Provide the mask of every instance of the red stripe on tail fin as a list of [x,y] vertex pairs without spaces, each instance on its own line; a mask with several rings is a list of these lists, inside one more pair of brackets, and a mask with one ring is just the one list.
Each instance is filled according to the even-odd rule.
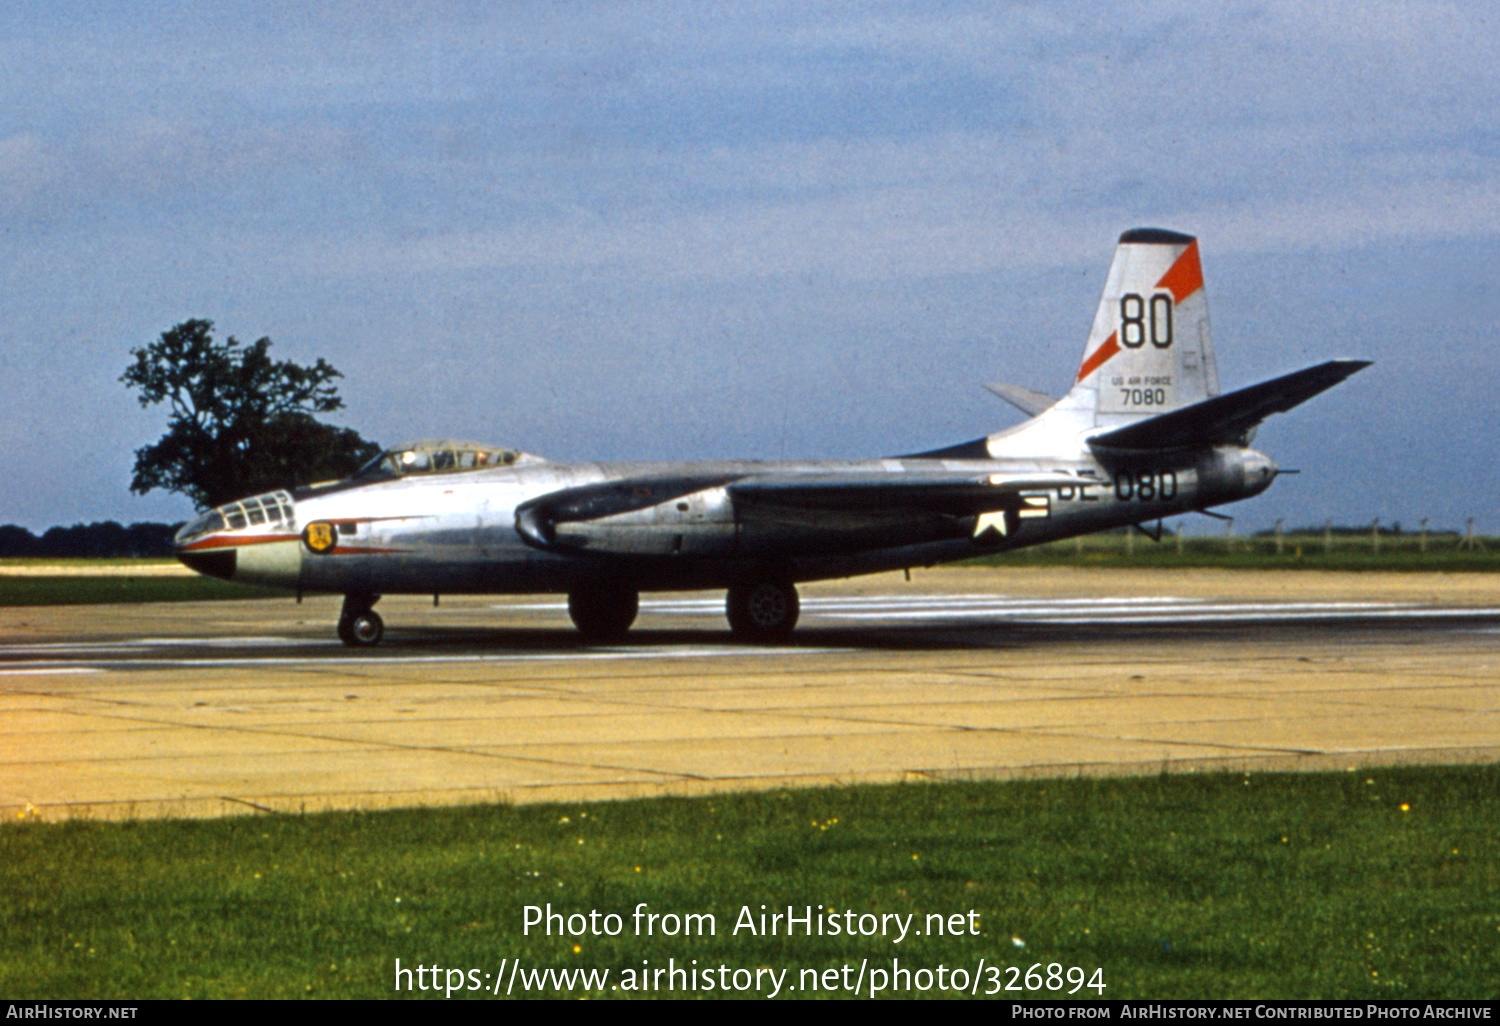
[[1179,304],[1186,298],[1201,289],[1204,283],[1200,261],[1197,241],[1193,240],[1173,265],[1157,284],[1157,289],[1165,289],[1171,292],[1175,303]]
[[1111,334],[1107,340],[1101,345],[1085,360],[1081,366],[1076,380],[1080,382],[1096,370],[1119,351],[1118,332]]

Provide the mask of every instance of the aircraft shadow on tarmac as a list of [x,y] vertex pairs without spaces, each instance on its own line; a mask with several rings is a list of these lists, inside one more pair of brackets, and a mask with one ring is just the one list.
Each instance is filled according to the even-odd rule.
[[1116,643],[1137,646],[1141,644],[1226,641],[1240,643],[1342,640],[1351,643],[1417,638],[1430,641],[1434,635],[1479,628],[1500,629],[1500,615],[1484,611],[1466,615],[1458,610],[1438,621],[1417,610],[1408,615],[1391,614],[1314,619],[1302,617],[1138,623],[999,621],[936,621],[920,623],[807,624],[788,642],[777,645],[748,645],[725,630],[639,626],[623,639],[609,644],[593,644],[568,627],[452,625],[388,630],[380,650],[357,655],[329,647],[328,654],[352,658],[411,655],[466,655],[539,653],[630,652],[646,655],[655,650],[703,649],[707,652],[722,648],[793,654],[821,649],[884,651],[935,651]]

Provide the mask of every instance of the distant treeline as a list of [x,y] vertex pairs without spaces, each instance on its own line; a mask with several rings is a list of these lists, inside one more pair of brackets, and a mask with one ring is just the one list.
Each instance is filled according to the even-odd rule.
[[0,526],[0,558],[83,558],[160,557],[173,555],[172,538],[182,524],[134,523],[127,527],[113,521],[49,528],[40,538],[25,528],[15,525]]
[[[1391,524],[1375,526],[1369,523],[1358,526],[1346,526],[1326,524],[1282,529],[1283,535],[1320,536],[1326,534],[1336,537],[1369,537],[1374,529],[1384,536],[1403,537],[1403,529],[1400,521],[1396,521]],[[1448,535],[1459,535],[1459,531],[1449,528],[1425,528],[1426,533],[1433,536]],[[1278,532],[1274,528],[1254,532],[1254,537],[1272,537]],[[1412,535],[1409,530],[1405,535]]]

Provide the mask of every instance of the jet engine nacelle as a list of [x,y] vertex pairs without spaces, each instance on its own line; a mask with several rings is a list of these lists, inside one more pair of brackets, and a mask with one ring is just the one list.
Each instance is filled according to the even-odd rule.
[[1267,456],[1255,450],[1218,447],[1199,460],[1198,468],[1197,508],[1245,499],[1259,494],[1268,488],[1278,473],[1277,467]]
[[627,556],[724,555],[736,550],[736,526],[733,506],[725,488],[720,485],[680,494],[672,487],[662,488],[670,497],[658,502],[660,491],[646,486],[610,494],[607,490],[595,488],[576,489],[573,494],[524,505],[516,511],[516,528],[524,540],[537,547]]

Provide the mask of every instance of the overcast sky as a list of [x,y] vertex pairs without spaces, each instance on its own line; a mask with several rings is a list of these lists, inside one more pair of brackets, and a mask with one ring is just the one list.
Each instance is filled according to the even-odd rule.
[[0,11],[0,366],[5,470],[0,523],[178,520],[192,511],[180,496],[128,492],[134,451],[165,431],[165,410],[143,410],[119,381],[134,348],[195,316],[244,341],[271,336],[276,357],[341,369],[344,423],[385,444],[431,435],[479,438],[559,459],[881,456],[963,441],[1018,422],[980,383],[1006,380],[1059,394],[1071,383],[1119,232],[1150,224],[1198,235],[1225,390],[1337,356],[1375,359],[1375,367],[1263,427],[1256,445],[1301,474],[1232,509],[1241,525],[1395,522],[1500,532],[1496,331],[1500,316],[1500,32],[1490,3],[770,3],[131,3],[10,3]]

